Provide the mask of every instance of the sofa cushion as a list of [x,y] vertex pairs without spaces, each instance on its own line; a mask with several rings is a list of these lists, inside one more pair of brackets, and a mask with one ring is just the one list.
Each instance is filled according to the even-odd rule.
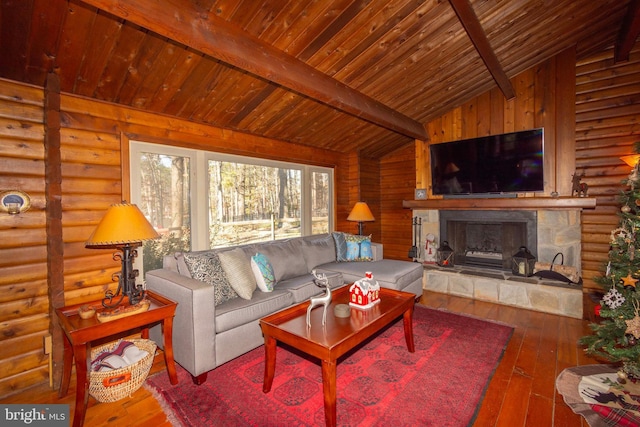
[[[324,292],[324,288],[319,287],[315,284],[313,275],[309,274],[304,275],[282,281],[278,283],[277,288],[279,290],[286,290],[292,294],[294,304],[305,301],[312,297]],[[342,274],[338,273],[328,273],[327,276],[330,285],[332,289],[336,289],[344,285],[343,281]]]
[[222,303],[231,299],[239,297],[231,286],[224,271],[217,255],[211,251],[206,253],[185,253],[180,255],[192,278],[202,281],[214,287],[214,305],[217,306]]
[[272,292],[256,292],[251,300],[246,300],[239,298],[227,301],[216,308],[216,319],[215,321],[216,333],[220,333],[259,319],[291,305],[293,300],[292,294],[286,291],[276,290]]
[[251,267],[259,289],[264,292],[272,292],[275,284],[275,277],[273,268],[269,260],[264,254],[256,253],[251,259]]
[[350,235],[346,235],[345,237],[347,245],[347,253],[346,255],[347,261],[371,261],[373,257],[372,249],[371,244],[371,236]]
[[342,262],[347,261],[347,245],[345,235],[345,233],[339,232],[332,232],[332,238],[334,239],[336,254],[336,262]]
[[251,299],[257,285],[255,278],[252,271],[249,259],[242,248],[234,248],[234,249],[217,252],[223,269],[232,287],[241,298],[247,299]]
[[316,272],[338,272],[342,273],[344,282],[351,283],[364,277],[365,272],[369,271],[373,273],[373,278],[377,280],[381,287],[392,289],[401,290],[417,280],[421,280],[423,273],[423,267],[421,263],[397,260],[385,259],[379,261],[368,263],[341,263],[335,262],[322,265],[316,267]]
[[297,238],[289,240],[269,242],[264,244],[256,245],[260,252],[264,254],[269,260],[273,267],[277,282],[308,273],[306,262],[302,254],[302,239]]
[[336,256],[335,243],[333,239],[330,235],[324,236],[326,237],[303,241],[302,246],[303,254],[307,267],[307,271],[309,272],[318,265],[336,261]]

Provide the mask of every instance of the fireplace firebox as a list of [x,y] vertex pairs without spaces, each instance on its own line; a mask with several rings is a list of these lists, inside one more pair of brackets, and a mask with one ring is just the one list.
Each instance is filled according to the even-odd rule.
[[440,242],[447,240],[454,251],[454,264],[458,266],[470,266],[506,270],[511,270],[512,257],[522,246],[526,246],[535,256],[537,252],[537,211],[532,211],[452,210],[440,210]]

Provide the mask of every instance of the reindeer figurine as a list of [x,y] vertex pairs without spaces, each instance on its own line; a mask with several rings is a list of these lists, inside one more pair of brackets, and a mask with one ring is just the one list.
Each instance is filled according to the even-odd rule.
[[310,317],[312,309],[323,304],[324,308],[322,322],[324,326],[326,322],[326,317],[327,309],[331,301],[331,290],[328,279],[324,273],[317,275],[315,270],[312,270],[312,273],[315,278],[314,282],[318,286],[326,288],[326,292],[323,296],[313,297],[310,300],[310,304],[307,310],[307,318],[306,316],[307,327],[311,327]]
[[587,197],[588,188],[588,184],[580,181],[585,175],[584,171],[583,174],[579,176],[576,172],[572,176],[572,197],[574,194],[579,197]]

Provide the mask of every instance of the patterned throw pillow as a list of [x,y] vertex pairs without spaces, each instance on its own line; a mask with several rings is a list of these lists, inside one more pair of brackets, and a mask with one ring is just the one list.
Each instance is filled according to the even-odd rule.
[[347,247],[347,253],[346,255],[347,261],[372,261],[373,256],[371,244],[371,236],[367,236],[351,235],[350,234],[345,236]]
[[251,267],[256,280],[257,285],[260,290],[264,292],[269,292],[273,291],[276,281],[273,267],[266,256],[261,253],[256,253],[251,259]]
[[334,240],[336,249],[336,261],[341,262],[348,261],[347,256],[347,244],[345,236],[345,233],[339,232],[332,232],[332,236]]
[[215,253],[206,252],[208,253],[184,253],[183,257],[192,278],[202,281],[209,284],[214,287],[214,305],[216,306],[231,299],[238,297],[238,294],[234,291],[229,282],[218,257]]

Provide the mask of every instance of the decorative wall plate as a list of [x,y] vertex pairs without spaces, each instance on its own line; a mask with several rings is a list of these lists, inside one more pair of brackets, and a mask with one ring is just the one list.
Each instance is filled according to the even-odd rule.
[[423,200],[427,199],[427,193],[426,189],[415,189],[415,199],[418,200]]
[[11,214],[16,214],[24,212],[29,209],[31,205],[30,198],[27,194],[21,191],[17,190],[10,190],[1,192],[0,193],[0,211],[5,212]]

